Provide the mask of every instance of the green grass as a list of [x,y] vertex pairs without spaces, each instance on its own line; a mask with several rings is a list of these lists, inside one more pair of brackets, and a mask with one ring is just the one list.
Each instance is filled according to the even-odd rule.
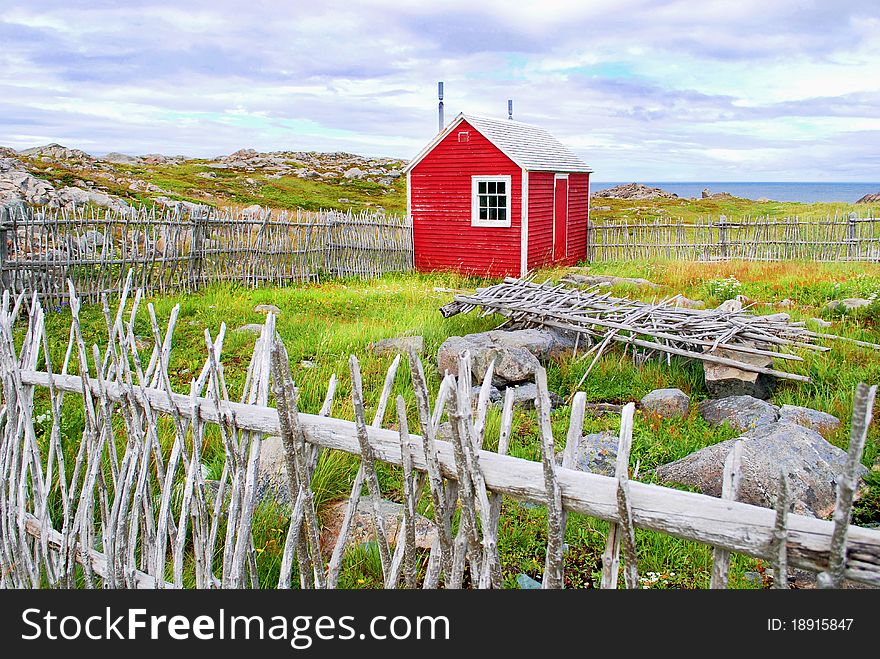
[[[444,319],[437,309],[452,298],[449,289],[470,290],[486,282],[453,274],[388,275],[375,281],[348,280],[283,288],[246,289],[219,285],[198,293],[152,299],[160,323],[165,323],[174,305],[181,305],[170,363],[172,386],[184,392],[201,367],[205,356],[204,330],[216,336],[224,322],[228,329],[222,357],[231,397],[239,398],[256,335],[232,331],[243,324],[263,322],[263,315],[252,311],[257,304],[272,303],[281,309],[276,326],[286,344],[304,412],[318,411],[332,373],[340,379],[332,415],[352,419],[348,355],[359,355],[363,375],[368,419],[372,417],[391,356],[375,356],[366,349],[370,341],[407,334],[424,336],[428,385],[435,393],[441,379],[433,366],[437,350],[446,337],[493,329],[501,319],[473,314]],[[824,304],[831,298],[865,295],[880,289],[880,266],[869,264],[778,264],[596,263],[591,272],[648,278],[660,284],[660,289],[612,289],[646,299],[680,293],[715,305],[726,295],[709,282],[734,276],[741,284],[740,292],[758,302],[755,313],[781,311],[774,304],[787,297],[798,304],[787,311],[797,320],[821,315]],[[773,402],[804,405],[831,412],[842,419],[842,427],[827,438],[838,447],[847,448],[853,389],[857,382],[880,383],[880,362],[875,351],[837,342],[829,353],[807,354],[805,363],[786,363],[786,369],[812,376],[813,383],[780,382]],[[581,387],[591,401],[626,402],[659,387],[679,387],[698,401],[707,397],[700,366],[683,360],[651,361],[637,367],[617,349],[604,355]],[[675,422],[636,414],[631,462],[641,461],[641,480],[651,481],[652,468],[737,435],[728,428],[713,428],[694,412]],[[711,549],[656,533],[638,530],[637,542],[644,587],[704,588],[711,570]],[[528,509],[505,497],[499,543],[505,585],[513,587],[520,571],[540,579],[546,539],[546,512],[542,509]],[[607,523],[572,513],[567,530],[566,579],[570,587],[594,587],[598,582]],[[273,586],[277,580],[287,516],[281,508],[262,506],[254,518],[255,545],[260,553],[261,584]],[[348,495],[357,466],[355,457],[325,451],[314,478],[318,507]],[[374,549],[367,547],[349,553],[340,584],[351,588],[376,587],[382,582]],[[534,411],[516,409],[509,454],[531,460],[541,459],[538,426]],[[548,365],[549,386],[563,397],[571,396],[590,361],[567,357]],[[880,343],[876,317],[868,313],[833,318],[829,332]],[[54,367],[57,371],[66,348],[70,321],[68,310],[46,316]],[[880,522],[880,483],[877,478],[855,511],[858,523]],[[85,342],[103,344],[106,331],[100,308],[88,306],[82,313]],[[65,397],[63,434],[79,439],[84,421],[79,397]],[[204,457],[210,478],[217,478],[224,458],[217,429],[209,431]],[[378,471],[386,497],[401,500],[401,470],[384,464]],[[417,416],[406,362],[400,366],[394,392],[404,395],[412,427]],[[735,555],[730,571],[734,587],[753,588],[742,576],[757,566],[753,559]],[[558,448],[563,448],[570,409],[564,406],[551,415]],[[618,430],[619,416],[587,417],[583,431]],[[494,408],[488,415],[486,448],[496,449],[501,414]],[[871,466],[880,452],[880,434],[874,425],[869,434],[863,462]],[[136,334],[150,337],[146,312],[136,323]],[[45,411],[46,395],[35,398],[35,414]],[[170,421],[159,428],[165,442],[172,440]],[[538,274],[557,279],[563,271],[549,269]],[[395,414],[387,413],[384,426],[395,428]],[[430,512],[429,496],[422,498],[420,511]],[[45,443],[48,430],[45,421],[38,437]]]

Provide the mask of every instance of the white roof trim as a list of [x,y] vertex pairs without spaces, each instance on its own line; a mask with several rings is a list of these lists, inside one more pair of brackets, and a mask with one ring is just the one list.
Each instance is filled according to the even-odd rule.
[[[460,113],[454,120],[411,160],[403,171],[409,172],[463,121],[467,121],[478,132],[522,169],[533,171],[574,172],[592,172],[591,168],[560,142],[545,130],[539,127],[509,120],[492,119]],[[504,143],[504,131],[508,128],[514,128],[520,132],[524,131],[542,140],[542,149],[534,149],[533,145],[526,145],[522,151],[515,149],[513,145]],[[523,139],[520,134],[516,139]]]

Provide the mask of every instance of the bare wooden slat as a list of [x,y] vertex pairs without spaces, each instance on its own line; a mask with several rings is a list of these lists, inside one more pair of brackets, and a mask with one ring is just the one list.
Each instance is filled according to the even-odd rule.
[[562,496],[555,461],[555,446],[550,419],[550,403],[545,368],[539,367],[536,373],[536,380],[538,395],[535,402],[537,411],[542,442],[543,471],[548,517],[548,538],[542,589],[561,589],[564,585],[564,538],[565,528],[563,516]]
[[[619,557],[621,538],[624,531],[618,523],[611,523],[609,527],[605,550],[602,557],[603,568],[601,588],[606,589],[615,589],[617,586],[619,570]],[[628,476],[628,467],[631,448],[635,407],[633,403],[629,403],[622,410],[615,470],[615,478],[619,481]],[[618,490],[618,508],[621,504],[620,494]],[[628,505],[628,491],[627,493],[627,507]]]
[[872,416],[874,401],[876,397],[877,385],[869,386],[859,382],[856,389],[853,410],[849,448],[844,472],[837,485],[837,498],[833,515],[834,529],[831,541],[831,548],[828,569],[819,574],[816,585],[821,588],[841,588],[844,579],[847,560],[847,535],[854,496],[860,479],[859,472],[863,452]]
[[774,587],[780,589],[788,589],[787,547],[788,535],[788,518],[790,502],[790,493],[788,480],[784,472],[780,472],[779,485],[776,504],[776,519],[774,529],[774,558],[773,562],[774,570]]
[[[736,440],[726,458],[723,469],[721,499],[731,501],[736,500],[738,495],[742,479],[741,463],[742,459],[742,440]],[[716,589],[726,589],[728,584],[728,577],[730,554],[727,550],[715,547],[713,551],[713,569],[709,588]]]

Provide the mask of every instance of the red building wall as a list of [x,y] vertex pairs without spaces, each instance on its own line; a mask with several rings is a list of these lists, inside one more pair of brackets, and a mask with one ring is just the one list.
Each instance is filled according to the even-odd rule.
[[530,269],[551,263],[553,256],[553,226],[554,172],[529,172],[528,200],[528,262],[527,267]]
[[[553,263],[553,225],[555,172],[529,172],[528,232],[529,234],[528,269],[539,267]],[[589,173],[569,173],[568,178],[568,206],[567,257],[564,264],[574,264],[586,257],[586,239],[588,216],[588,195]]]
[[[518,276],[520,272],[522,170],[467,122],[463,122],[455,129],[416,165],[410,173],[410,198],[413,232],[415,268],[420,271],[441,270],[454,270],[470,274],[494,276]],[[471,227],[471,176],[511,175],[510,211],[511,227]],[[459,132],[469,132],[468,141],[460,141]]]
[[569,178],[568,241],[567,264],[574,264],[586,258],[586,247],[589,200],[589,173],[570,173]]

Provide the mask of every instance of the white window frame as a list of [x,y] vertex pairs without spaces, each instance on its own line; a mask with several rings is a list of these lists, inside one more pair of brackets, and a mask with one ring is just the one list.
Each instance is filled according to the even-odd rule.
[[[472,176],[472,211],[471,226],[478,227],[488,227],[503,228],[511,226],[511,216],[512,212],[511,203],[512,199],[511,190],[511,175],[481,175],[479,176]],[[482,182],[501,182],[505,183],[505,196],[507,200],[506,207],[507,211],[505,220],[492,220],[479,218],[479,203],[478,184]]]

